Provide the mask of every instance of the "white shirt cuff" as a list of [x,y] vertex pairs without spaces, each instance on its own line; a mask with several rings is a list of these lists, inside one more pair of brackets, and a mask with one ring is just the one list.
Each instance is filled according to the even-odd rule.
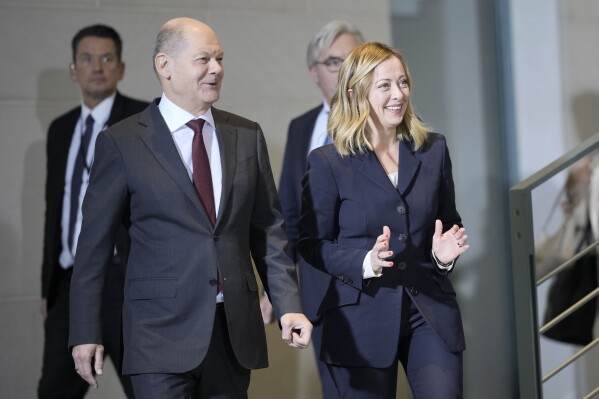
[[453,268],[455,261],[456,260],[453,260],[446,264],[439,261],[436,256],[434,252],[434,251],[431,250],[431,254],[433,259],[436,263],[438,268],[444,271],[449,271]]
[[373,269],[371,264],[370,257],[372,250],[367,253],[365,258],[364,258],[362,270],[363,270],[363,279],[367,279],[376,277],[380,277],[382,274],[382,270],[378,273],[376,273]]

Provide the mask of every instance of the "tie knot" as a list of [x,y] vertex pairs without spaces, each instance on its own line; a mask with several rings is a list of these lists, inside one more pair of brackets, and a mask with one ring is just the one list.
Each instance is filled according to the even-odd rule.
[[201,133],[205,120],[200,118],[198,119],[193,119],[186,123],[187,126],[191,128],[194,132],[195,133]]

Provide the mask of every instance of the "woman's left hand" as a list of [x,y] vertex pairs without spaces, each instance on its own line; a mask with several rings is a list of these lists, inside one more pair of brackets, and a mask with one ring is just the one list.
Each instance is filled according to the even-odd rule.
[[432,239],[432,249],[438,261],[445,263],[449,263],[454,260],[460,255],[469,249],[468,237],[465,233],[465,228],[454,225],[444,233],[442,232],[443,226],[441,220],[437,219],[435,223],[435,232]]

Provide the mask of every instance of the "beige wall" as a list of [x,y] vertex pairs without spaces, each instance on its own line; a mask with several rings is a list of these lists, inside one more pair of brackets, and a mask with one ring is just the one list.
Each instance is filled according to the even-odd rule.
[[[111,25],[121,33],[124,41],[124,59],[127,64],[126,77],[119,87],[123,93],[148,100],[161,94],[151,67],[151,51],[156,32],[165,21],[176,16],[189,16],[205,21],[217,31],[224,46],[226,75],[221,98],[217,106],[258,121],[265,131],[275,175],[278,180],[288,120],[320,102],[320,94],[313,86],[305,67],[305,48],[313,33],[330,19],[344,18],[355,22],[369,40],[390,41],[390,19],[388,2],[383,0],[200,0],[15,0],[0,2],[0,154],[0,272],[0,398],[34,398],[40,372],[43,335],[39,306],[43,211],[43,188],[45,177],[45,133],[51,119],[79,103],[78,89],[67,79],[67,67],[70,61],[70,41],[75,32],[83,26],[99,22]],[[318,386],[310,352],[297,353],[280,342],[276,326],[268,327],[271,368],[255,373],[250,392],[252,398],[316,398]],[[112,369],[101,379],[101,389],[89,397],[116,398],[121,396]]]

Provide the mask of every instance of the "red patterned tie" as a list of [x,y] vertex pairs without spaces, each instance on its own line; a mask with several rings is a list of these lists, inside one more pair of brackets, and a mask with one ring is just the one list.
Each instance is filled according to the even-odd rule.
[[193,180],[195,189],[206,212],[213,225],[215,224],[216,216],[212,180],[209,161],[202,134],[202,129],[205,121],[202,119],[194,119],[185,124],[194,131],[194,135],[192,143]]

